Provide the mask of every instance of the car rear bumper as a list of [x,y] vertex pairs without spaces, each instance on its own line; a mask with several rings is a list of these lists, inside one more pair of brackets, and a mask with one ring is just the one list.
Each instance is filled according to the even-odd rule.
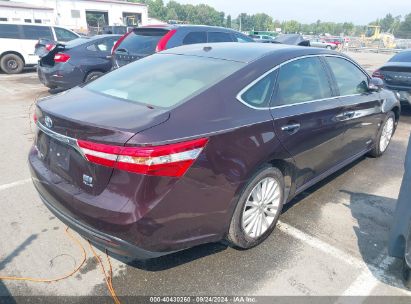
[[74,87],[82,83],[85,76],[80,69],[68,63],[62,64],[57,64],[54,66],[43,66],[39,63],[37,67],[37,71],[38,77],[41,83],[50,88],[57,87],[67,89]]
[[116,254],[128,257],[132,257],[138,259],[150,259],[162,256],[173,252],[153,252],[145,250],[114,236],[104,233],[86,225],[62,212],[55,207],[56,203],[53,203],[54,198],[43,189],[42,190],[41,184],[33,180],[33,182],[38,192],[41,199],[48,209],[60,220],[69,227],[97,246],[105,249]]

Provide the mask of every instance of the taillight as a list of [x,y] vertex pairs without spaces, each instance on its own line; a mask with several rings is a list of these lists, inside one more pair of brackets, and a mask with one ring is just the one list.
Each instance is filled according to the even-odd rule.
[[111,54],[113,55],[115,50],[118,48],[121,43],[129,34],[133,32],[134,31],[129,31],[131,32],[128,32],[119,38],[114,45],[111,50]]
[[55,53],[54,60],[56,62],[63,62],[61,63],[67,62],[70,58],[71,57],[67,54],[63,53],[57,53],[56,55]]
[[179,143],[166,145],[146,147],[130,147],[114,146],[79,140],[78,139],[77,143],[85,157],[89,161],[97,164],[131,172],[142,174],[160,176],[180,177],[184,175],[200,154],[208,141],[207,137],[193,140]]
[[33,120],[34,124],[36,124],[38,119],[37,116],[36,112],[34,112],[33,115]]
[[50,51],[54,49],[56,45],[50,43],[45,45],[46,50]]
[[372,77],[383,79],[384,79],[384,75],[382,74],[380,70],[376,70],[372,75]]
[[171,30],[159,40],[159,41],[156,48],[156,52],[160,52],[166,49],[166,47],[168,42],[176,32],[178,30],[174,29],[172,30]]

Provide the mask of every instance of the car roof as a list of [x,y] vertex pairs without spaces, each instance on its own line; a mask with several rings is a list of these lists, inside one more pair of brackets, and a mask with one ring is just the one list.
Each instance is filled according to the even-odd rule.
[[208,30],[213,29],[218,30],[229,31],[238,32],[234,30],[229,28],[228,28],[216,26],[200,25],[184,24],[161,24],[157,25],[153,25],[141,26],[134,29],[145,28],[150,28],[169,29],[169,30],[174,29],[182,28],[189,29],[201,29]]
[[282,55],[285,53],[294,52],[298,53],[299,56],[308,55],[322,54],[326,53],[331,54],[335,54],[335,52],[317,48],[297,46],[290,45],[276,44],[250,43],[226,42],[228,43],[218,43],[196,44],[182,46],[163,51],[159,54],[168,54],[187,55],[212,58],[247,63],[251,62],[263,57],[275,54]]

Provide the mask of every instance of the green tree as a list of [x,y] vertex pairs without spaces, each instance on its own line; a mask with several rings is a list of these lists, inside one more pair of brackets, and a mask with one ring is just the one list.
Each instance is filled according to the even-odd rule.
[[404,17],[404,19],[399,26],[398,31],[397,29],[396,35],[400,38],[408,39],[411,38],[411,13]]
[[232,22],[231,15],[227,15],[226,23],[226,27],[228,28],[232,28]]

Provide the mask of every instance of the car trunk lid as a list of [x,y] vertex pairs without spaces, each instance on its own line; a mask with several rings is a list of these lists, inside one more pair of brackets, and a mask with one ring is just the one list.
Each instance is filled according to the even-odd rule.
[[38,102],[36,113],[38,129],[36,141],[38,156],[44,163],[48,169],[54,173],[56,183],[63,182],[68,182],[88,193],[98,195],[105,189],[113,172],[113,168],[97,165],[87,161],[78,145],[76,140],[81,140],[111,145],[122,146],[133,136],[137,133],[167,121],[169,117],[168,111],[130,102],[92,92],[84,88],[76,88],[51,99],[46,98]]
[[411,63],[399,62],[389,62],[380,69],[380,72],[383,76],[385,81],[388,85],[399,86],[411,86]]

